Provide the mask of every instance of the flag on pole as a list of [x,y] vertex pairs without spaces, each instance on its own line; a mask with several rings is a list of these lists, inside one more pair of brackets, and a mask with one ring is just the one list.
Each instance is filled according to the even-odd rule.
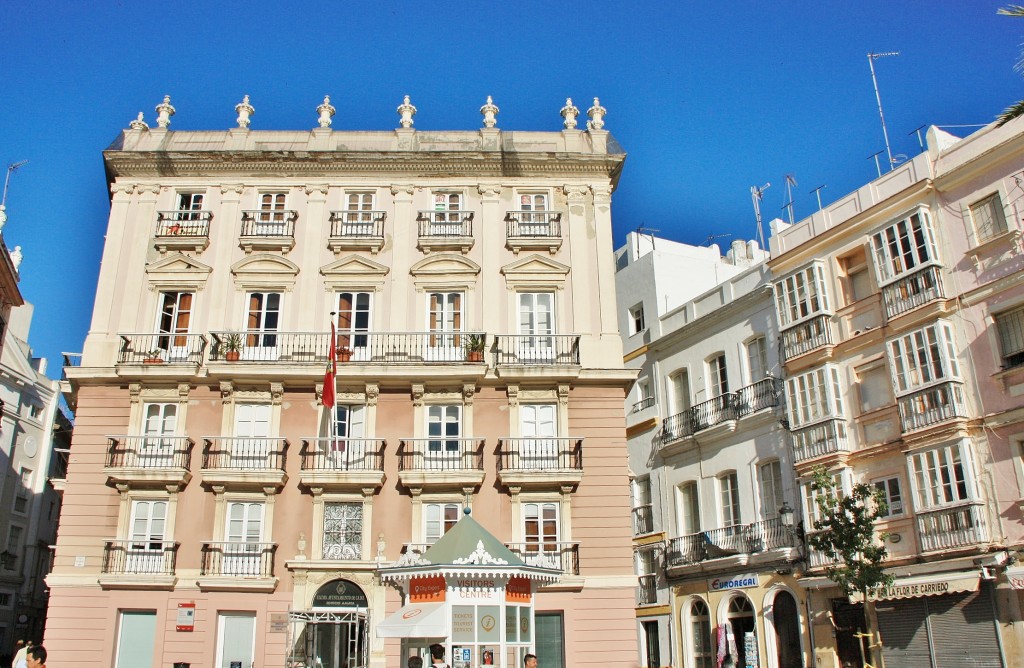
[[332,316],[331,331],[331,336],[329,342],[328,363],[324,379],[324,383],[322,393],[322,405],[329,407],[333,407],[335,403],[336,352],[336,335],[335,324]]

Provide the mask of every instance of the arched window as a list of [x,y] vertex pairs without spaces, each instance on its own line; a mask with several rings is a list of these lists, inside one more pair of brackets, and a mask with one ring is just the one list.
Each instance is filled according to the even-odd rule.
[[736,657],[735,666],[746,666],[745,637],[747,633],[756,634],[756,627],[755,612],[749,599],[745,595],[737,594],[729,601],[727,612],[727,621],[730,625],[734,636],[738,656]]
[[713,668],[715,664],[715,654],[711,634],[710,613],[707,605],[702,599],[696,598],[691,601],[688,618],[692,666],[696,668]]

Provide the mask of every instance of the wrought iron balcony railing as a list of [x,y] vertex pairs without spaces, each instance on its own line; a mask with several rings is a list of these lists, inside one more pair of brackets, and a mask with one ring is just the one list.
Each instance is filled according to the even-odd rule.
[[143,540],[105,540],[101,572],[108,574],[173,575],[175,572],[176,556],[179,544],[173,541]]
[[632,413],[637,413],[647,409],[651,407],[655,404],[655,400],[653,396],[651,397],[646,397],[634,403],[631,410]]
[[279,210],[275,211],[263,210],[244,210],[242,214],[241,236],[262,238],[273,237],[278,238],[282,237],[289,238],[294,238],[295,223],[297,219],[297,212],[293,210]]
[[471,237],[473,233],[472,226],[474,212],[462,210],[444,211],[420,210],[417,218],[418,228],[418,237],[423,238],[429,237],[456,238]]
[[52,481],[62,481],[66,479],[70,455],[70,449],[66,448],[55,448],[53,450],[49,479]]
[[268,578],[274,576],[274,562],[277,545],[272,543],[230,541],[226,542],[203,542],[202,547],[200,575],[205,576],[227,576],[231,577]]
[[580,362],[579,347],[580,335],[551,335],[496,335],[495,365],[553,365],[578,366]]
[[916,517],[917,528],[922,552],[928,552],[947,549],[966,547],[989,542],[989,538],[985,514],[985,504],[978,500],[948,507],[918,511]]
[[940,267],[932,265],[911,274],[905,276],[883,287],[882,292],[886,310],[886,319],[891,319],[903,313],[935,300],[944,298],[944,290]]
[[106,460],[106,468],[171,469],[189,469],[192,449],[194,444],[190,438],[183,437],[139,435],[140,436],[108,436],[109,445]]
[[376,472],[383,471],[383,463],[385,443],[383,439],[348,438],[338,437],[323,437],[304,440],[301,455],[301,470],[306,471],[344,472],[355,471],[367,471]]
[[797,539],[793,529],[782,524],[781,519],[771,519],[744,525],[738,525],[695,533],[670,539],[666,556],[668,568],[695,564],[706,560],[794,547]]
[[949,381],[897,398],[900,414],[902,431],[906,433],[956,418],[967,418],[966,404],[962,383],[955,381]]
[[339,238],[382,238],[384,234],[384,226],[387,215],[385,211],[352,211],[343,210],[339,211],[332,211],[330,215],[331,229],[331,236]]
[[498,471],[509,471],[582,470],[582,439],[576,438],[534,437],[532,438],[506,438],[501,440],[498,461]]
[[[486,334],[481,332],[438,331],[433,332],[393,333],[361,332],[338,333],[336,340],[337,360],[339,364],[356,363],[391,365],[400,364],[421,364],[484,363],[484,355],[474,355],[469,346],[474,337],[486,339]],[[237,362],[266,363],[296,365],[315,365],[321,368],[327,363],[331,338],[330,333],[263,331],[228,332],[219,331],[210,333],[213,341],[209,357],[212,362],[234,360],[229,344],[234,337],[238,343]]]
[[653,574],[647,574],[645,575],[640,575],[638,579],[638,603],[641,605],[651,605],[657,603],[657,576]]
[[794,429],[791,434],[795,463],[837,452],[849,452],[849,445],[847,439],[846,422],[841,419],[830,419],[810,426]]
[[832,316],[823,314],[782,331],[783,351],[785,360],[789,360],[806,353],[833,343],[830,320]]
[[557,238],[561,236],[560,224],[562,212],[546,211],[529,211],[513,210],[506,213],[506,232],[508,237],[547,238]]
[[632,508],[633,519],[634,535],[642,535],[652,533],[654,529],[653,524],[653,506],[649,504]]
[[766,378],[732,393],[724,394],[692,406],[684,411],[663,420],[661,443],[668,443],[691,436],[698,432],[728,421],[735,420],[779,405],[779,395],[776,379]]
[[172,364],[179,365],[184,364],[199,365],[202,361],[207,341],[204,335],[196,334],[160,332],[161,333],[128,333],[120,334],[121,343],[118,354],[118,364]]
[[399,471],[483,471],[483,451],[484,439],[476,438],[439,437],[433,438],[411,438],[402,440],[399,449]]
[[573,542],[527,542],[525,543],[505,543],[509,550],[529,565],[559,570],[566,574],[579,575],[579,543]]
[[160,237],[182,237],[201,238],[209,236],[210,224],[212,217],[212,211],[194,210],[178,210],[174,211],[157,211],[157,221],[155,236]]
[[280,438],[231,437],[205,437],[206,446],[203,455],[203,470],[268,470],[285,471],[288,440]]

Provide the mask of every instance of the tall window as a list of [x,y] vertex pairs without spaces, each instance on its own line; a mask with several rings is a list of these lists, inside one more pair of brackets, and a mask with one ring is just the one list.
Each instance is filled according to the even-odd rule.
[[630,336],[644,331],[646,327],[643,304],[638,304],[628,310],[628,322]]
[[231,445],[231,464],[233,468],[259,469],[268,467],[271,407],[267,404],[250,404],[240,403],[235,406],[235,438]]
[[560,447],[557,439],[557,408],[555,404],[521,404],[520,409],[520,431],[522,439],[520,446],[520,465],[527,469],[541,470],[557,468],[560,460]]
[[559,548],[559,512],[557,503],[552,502],[548,503],[523,503],[524,539],[526,552],[557,552]]
[[892,380],[883,362],[856,369],[858,389],[861,413],[865,413],[880,408],[891,405],[892,401]]
[[164,571],[164,546],[167,511],[167,501],[135,500],[132,505],[130,544],[127,550],[125,565],[126,572],[135,573],[158,573]]
[[937,261],[937,249],[928,214],[925,210],[920,210],[871,236],[874,259],[880,283],[888,283],[906,274],[914,272],[927,263],[931,263]]
[[462,406],[458,405],[432,405],[427,407],[427,433],[429,438],[425,455],[425,464],[427,468],[457,468],[460,461],[460,446]]
[[781,327],[785,328],[817,315],[830,312],[823,267],[821,263],[814,263],[785,278],[775,284],[776,307]]
[[16,491],[13,510],[18,513],[25,513],[28,505],[29,492],[32,487],[32,469],[22,467],[20,470],[20,477],[19,484]]
[[961,378],[951,325],[944,321],[938,321],[933,325],[908,333],[889,342],[889,352],[897,394],[904,394],[942,381]]
[[696,482],[682,483],[678,488],[678,506],[679,534],[683,536],[698,533],[701,529],[698,493],[698,487]]
[[651,482],[649,476],[634,479],[633,483],[634,535],[640,535],[648,533],[653,531],[652,521]]
[[688,376],[688,370],[682,369],[670,376],[671,414],[676,415],[691,407],[690,391]]
[[737,473],[733,472],[719,476],[718,480],[720,496],[722,527],[733,527],[741,524],[740,511],[740,505],[738,485],[738,478]]
[[[434,193],[434,223],[440,223],[457,224],[461,223],[462,215],[462,195],[457,193]],[[440,231],[435,230],[435,233],[440,233]]]
[[225,524],[225,541],[229,544],[224,548],[223,567],[226,574],[260,574],[260,558],[264,519],[264,504],[257,502],[230,502],[227,506],[227,520]]
[[247,327],[246,348],[276,348],[278,340],[276,333],[279,329],[281,310],[282,293],[272,292],[252,292],[247,294]]
[[[531,225],[534,224],[546,224],[545,212],[547,211],[547,194],[535,193],[537,194],[520,194],[519,201],[521,214],[520,220],[521,224]],[[534,212],[543,212],[541,213],[532,213]]]
[[362,558],[363,507],[361,503],[324,503],[323,545],[322,553],[325,560],[358,560]]
[[760,336],[751,340],[746,344],[747,360],[750,383],[755,383],[763,379],[768,376],[768,370],[767,345],[765,336]]
[[138,455],[140,466],[167,466],[172,464],[174,446],[174,438],[176,434],[177,410],[177,403],[144,403],[142,409],[143,413],[142,442]]
[[370,325],[371,303],[371,294],[367,292],[339,292],[338,297],[338,305],[336,325],[337,331],[337,337],[336,346],[340,348],[348,348],[365,349],[368,344],[368,336],[364,333],[369,331]]
[[[801,488],[804,506],[805,517],[809,518],[808,532],[814,530],[814,522],[820,520],[821,516],[817,504],[817,499],[820,493],[813,490],[811,482],[802,483]],[[837,495],[841,498],[847,494],[852,488],[852,474],[850,469],[842,469],[832,473],[832,478]]]
[[460,359],[462,340],[456,332],[461,332],[463,328],[462,322],[463,318],[462,309],[463,294],[459,292],[437,292],[428,294],[428,308],[429,354],[432,359]]
[[759,466],[758,473],[762,514],[765,520],[777,519],[778,515],[778,510],[784,502],[782,482],[782,469],[780,461],[776,460]]
[[809,425],[830,418],[838,418],[843,416],[843,406],[841,394],[841,387],[838,368],[827,365],[787,379],[788,408],[792,427],[797,428]]
[[729,389],[726,365],[726,359],[724,354],[720,354],[713,357],[708,360],[708,377],[710,397],[718,397],[729,393]]
[[424,539],[426,543],[432,545],[458,522],[462,510],[461,503],[434,503],[432,504],[424,504],[423,508],[424,518]]
[[6,551],[15,555],[15,558],[6,563],[9,570],[18,570],[18,564],[21,554],[22,549],[21,540],[22,542],[23,527],[13,524],[9,525],[6,549]]
[[285,203],[286,195],[283,193],[262,193],[259,198],[259,212],[258,222],[263,223],[283,223],[285,219]]
[[1010,311],[994,315],[1002,366],[1008,368],[1024,365],[1024,307],[1019,307]]
[[886,511],[882,517],[889,517],[898,516],[903,514],[903,503],[900,479],[897,475],[886,479],[874,481],[873,486],[881,493],[882,497],[886,504]]
[[546,292],[539,293],[518,293],[519,327],[519,333],[522,338],[520,346],[519,354],[534,357],[552,357],[554,344],[551,335],[555,332],[554,311],[554,294]]
[[159,334],[176,334],[180,336],[157,336],[157,346],[160,350],[169,351],[176,349],[187,352],[188,338],[182,335],[189,333],[189,329],[193,298],[193,292],[166,292],[161,294],[161,306],[157,325]]
[[965,501],[971,498],[970,466],[966,459],[967,451],[960,443],[912,455],[910,459],[916,485],[916,502],[919,510]]
[[198,211],[202,209],[204,195],[201,193],[178,193],[177,207],[179,211]]
[[338,404],[335,408],[331,435],[338,439],[359,438],[363,438],[364,434],[364,406],[360,405]]
[[706,603],[701,599],[694,598],[689,607],[690,642],[691,654],[695,668],[713,668],[715,664],[715,654],[711,634],[710,612]]
[[1002,202],[997,192],[969,206],[970,212],[978,242],[982,242],[1007,231],[1007,225]]

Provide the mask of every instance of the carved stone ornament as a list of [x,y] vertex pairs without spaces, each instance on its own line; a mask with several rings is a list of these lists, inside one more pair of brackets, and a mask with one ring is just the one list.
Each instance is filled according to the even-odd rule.
[[475,383],[464,383],[462,389],[463,404],[466,406],[472,406],[475,395],[476,389]]
[[220,191],[222,195],[233,193],[239,195],[241,195],[244,190],[244,184],[222,184],[220,187]]
[[221,381],[219,384],[219,390],[224,404],[230,403],[234,390],[233,383],[230,381]]
[[379,394],[379,385],[376,383],[367,383],[365,386],[365,406],[372,407],[377,405]]
[[493,102],[492,96],[488,96],[487,99],[486,104],[480,108],[480,112],[484,117],[483,123],[485,128],[494,128],[496,125],[496,117],[500,110]]
[[567,384],[559,384],[557,389],[558,401],[561,407],[566,407],[568,404],[570,386]]
[[403,196],[403,198],[411,198],[414,193],[414,186],[410,184],[393,184],[390,188],[391,194],[395,196]]
[[158,127],[166,129],[171,124],[170,117],[175,114],[175,109],[170,103],[170,95],[165,95],[162,103],[156,106],[155,109],[158,115],[157,121]]
[[139,403],[142,387],[141,383],[130,383],[128,387],[130,399],[130,403],[135,404]]
[[584,200],[587,192],[587,186],[566,185],[563,188],[568,200],[573,201],[580,201]]
[[11,261],[15,270],[18,270],[23,259],[23,255],[20,244],[9,253]]
[[413,119],[418,109],[410,103],[410,95],[404,95],[403,102],[396,110],[400,117],[400,125],[404,128],[411,128],[413,125]]
[[8,219],[5,206],[6,205],[0,204],[0,230],[2,230]]
[[413,383],[411,387],[412,400],[414,406],[423,406],[424,385],[420,383]]
[[482,183],[478,185],[478,193],[484,198],[496,198],[500,197],[502,189],[501,184],[488,184]]
[[273,405],[281,405],[284,392],[284,387],[282,383],[276,382],[271,382],[270,385],[271,399]]
[[509,563],[505,560],[491,556],[486,550],[481,540],[479,541],[474,551],[465,557],[454,559],[452,563],[458,565],[470,564],[485,565],[506,565]]
[[140,110],[136,119],[130,122],[129,127],[132,130],[148,130],[149,128],[148,124],[144,120],[144,113]]
[[588,130],[602,130],[604,126],[604,117],[607,113],[606,109],[600,105],[599,99],[596,96],[593,101],[593,106],[588,109],[587,113],[591,120],[587,122],[587,126]]
[[508,405],[511,407],[515,407],[519,405],[519,385],[509,385],[506,389],[507,396],[508,400]]
[[238,115],[236,120],[239,128],[246,129],[250,126],[250,117],[255,114],[255,109],[249,102],[249,95],[244,95],[242,102],[235,106],[235,110]]
[[571,98],[567,98],[565,106],[559,111],[564,120],[563,125],[565,129],[575,129],[577,126],[577,117],[580,112],[578,108],[573,105]]
[[605,205],[610,204],[612,191],[610,187],[591,187],[594,197],[595,203],[599,205]]
[[395,565],[397,567],[427,565],[431,565],[430,561],[423,558],[422,553],[411,550],[401,555]]
[[328,184],[309,184],[304,187],[304,191],[307,196],[311,196],[315,194],[319,195],[326,196],[329,188]]
[[336,111],[335,107],[331,105],[329,96],[325,95],[323,103],[316,108],[316,111],[319,116],[318,123],[321,128],[327,128],[331,126],[331,118],[335,115]]
[[177,387],[178,397],[179,403],[187,403],[190,392],[191,387],[189,383],[179,383]]

